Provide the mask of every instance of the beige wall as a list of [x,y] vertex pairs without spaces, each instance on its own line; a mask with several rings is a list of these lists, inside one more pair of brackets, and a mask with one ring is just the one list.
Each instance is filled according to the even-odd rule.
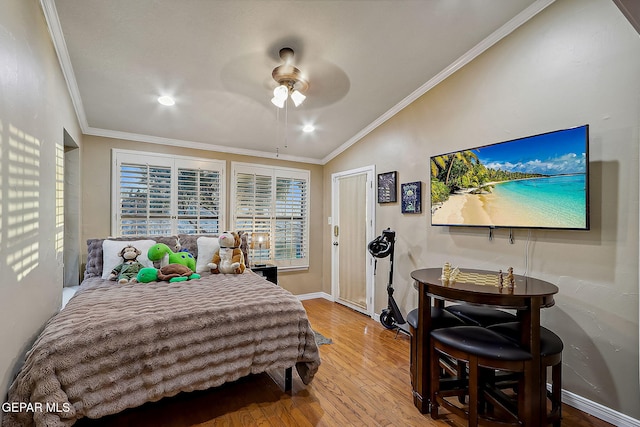
[[3,0],[0,4],[0,276],[0,391],[4,402],[8,387],[27,350],[47,320],[58,310],[61,301],[62,279],[62,255],[55,247],[56,237],[55,197],[56,191],[56,144],[63,143],[63,127],[80,144],[81,135],[43,14],[37,0]]
[[[84,135],[82,151],[82,173],[85,178],[82,183],[82,239],[107,237],[111,234],[110,221],[111,181],[111,148],[135,150],[222,160],[226,160],[227,180],[227,195],[230,195],[230,183],[231,161],[263,164],[311,170],[310,228],[310,266],[308,270],[294,271],[279,271],[278,279],[281,286],[297,295],[321,291],[322,281],[322,243],[321,238],[323,181],[322,176],[322,166],[309,164],[207,151],[116,139]],[[230,223],[229,203],[227,203],[226,219],[228,228]],[[83,248],[83,264],[86,260],[86,244]]]
[[[559,0],[529,22],[422,97],[325,166],[324,216],[330,216],[330,181],[332,173],[375,163],[378,173],[397,170],[400,183],[422,180],[425,191],[424,206],[429,207],[429,156],[583,124],[590,123],[591,197],[591,232],[538,231],[516,230],[514,244],[508,244],[508,230],[497,230],[493,242],[488,240],[488,229],[430,227],[429,208],[421,215],[401,215],[399,204],[376,205],[376,230],[391,227],[397,231],[395,266],[395,294],[405,313],[418,305],[410,271],[429,266],[439,267],[448,260],[457,266],[495,270],[509,266],[523,273],[528,250],[529,275],[556,283],[560,287],[556,306],[543,311],[543,324],[558,333],[564,341],[563,389],[638,419],[640,415],[638,376],[638,183],[640,129],[640,37],[610,0]],[[375,299],[376,313],[386,306],[384,263],[378,262]],[[324,290],[330,293],[330,228],[324,225]]]

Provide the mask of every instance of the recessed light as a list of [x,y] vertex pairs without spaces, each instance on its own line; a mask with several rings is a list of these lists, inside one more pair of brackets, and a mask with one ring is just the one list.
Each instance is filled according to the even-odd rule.
[[172,97],[168,96],[161,96],[157,99],[160,104],[167,106],[171,106],[175,104],[175,100]]
[[307,125],[305,125],[302,130],[307,133],[313,132],[315,129],[315,127],[313,125],[309,124]]

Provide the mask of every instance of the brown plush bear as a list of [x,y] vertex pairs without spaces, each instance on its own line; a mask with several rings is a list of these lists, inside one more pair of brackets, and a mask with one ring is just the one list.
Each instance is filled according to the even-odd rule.
[[213,254],[212,262],[208,264],[208,266],[213,274],[217,274],[221,273],[226,274],[242,274],[245,269],[244,255],[240,247],[241,243],[241,239],[238,233],[225,231],[219,237],[219,249]]

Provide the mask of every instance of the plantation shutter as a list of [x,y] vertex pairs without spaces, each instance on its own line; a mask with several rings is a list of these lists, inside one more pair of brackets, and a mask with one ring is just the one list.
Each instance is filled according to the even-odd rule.
[[119,235],[165,235],[171,233],[171,168],[164,166],[154,166],[145,164],[121,163],[119,171],[119,187],[120,191],[119,204]]
[[293,169],[276,168],[233,162],[232,207],[233,220],[232,228],[237,231],[246,231],[251,241],[251,233],[269,233],[269,249],[254,248],[251,253],[252,261],[269,262],[282,267],[308,267],[308,193],[309,171]]
[[292,260],[306,258],[307,244],[305,231],[308,227],[307,222],[306,208],[307,192],[307,184],[306,180],[293,178],[286,178],[278,177],[276,180],[276,208],[275,231],[275,261]]
[[221,175],[219,171],[211,171],[198,169],[178,168],[178,184],[177,201],[178,205],[177,220],[177,233],[192,234],[217,234],[221,231],[220,226],[221,199],[220,190]]
[[272,177],[261,174],[239,173],[236,176],[236,223],[234,229],[237,231],[271,233],[271,228],[272,204],[271,200],[272,196]]
[[113,150],[114,162],[114,203],[112,234],[118,236],[133,236],[140,235],[149,236],[179,234],[218,234],[223,227],[224,195],[224,162],[192,158],[135,152],[126,150]]

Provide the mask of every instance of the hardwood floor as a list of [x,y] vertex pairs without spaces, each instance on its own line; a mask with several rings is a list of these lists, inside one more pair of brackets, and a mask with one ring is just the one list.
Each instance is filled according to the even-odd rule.
[[[282,373],[273,373],[273,379],[266,374],[251,376],[221,387],[201,392],[185,393],[111,416],[96,420],[83,419],[75,425],[82,427],[138,427],[273,426],[465,426],[464,421],[452,415],[436,421],[418,411],[412,403],[409,373],[409,338],[386,329],[371,319],[341,305],[321,299],[303,301],[313,328],[333,340],[333,344],[320,346],[322,365],[313,382],[305,387],[294,372],[293,390],[290,394],[282,391]],[[563,426],[576,427],[603,427],[611,425],[565,405],[563,409]]]

